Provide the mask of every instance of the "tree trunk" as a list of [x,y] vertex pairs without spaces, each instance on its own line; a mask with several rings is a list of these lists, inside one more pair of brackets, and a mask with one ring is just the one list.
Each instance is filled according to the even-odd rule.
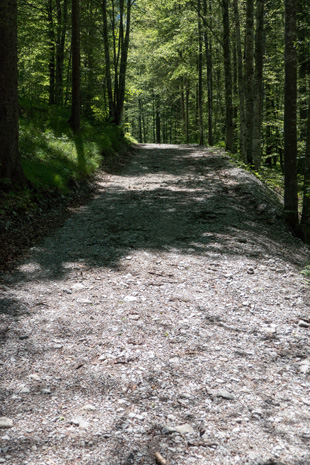
[[0,169],[1,187],[5,187],[5,179],[11,183],[24,183],[24,178],[20,161],[18,140],[19,138],[18,113],[18,83],[17,60],[17,0],[0,0],[0,99]]
[[79,4],[79,0],[72,0],[72,102],[71,109],[70,124],[74,132],[77,132],[80,128],[80,116],[81,112],[80,93],[80,37]]
[[203,131],[203,95],[202,74],[203,62],[202,47],[203,43],[201,19],[201,0],[198,0],[198,111],[199,133],[199,145],[203,145],[204,136]]
[[57,104],[62,105],[63,103],[63,72],[64,74],[65,40],[68,17],[68,0],[64,0],[63,5],[63,10],[62,8],[60,0],[56,0],[57,15],[56,50],[56,65],[55,88],[55,100]]
[[310,97],[309,99],[308,109],[307,124],[306,146],[305,155],[305,164],[304,175],[303,196],[303,205],[301,222],[305,239],[307,243],[310,243]]
[[229,13],[229,0],[222,0],[223,24],[223,42],[224,62],[225,84],[225,104],[226,108],[225,129],[225,147],[227,151],[233,151],[233,129],[232,106],[232,75],[231,68],[230,45],[230,36]]
[[48,7],[47,13],[48,17],[49,39],[49,48],[50,52],[49,67],[49,104],[52,105],[55,103],[55,36],[53,20],[53,4],[52,0],[48,0]]
[[284,100],[284,214],[287,221],[292,227],[298,226],[298,206],[297,183],[297,129],[296,125],[297,121],[297,62],[296,39],[297,37],[296,16],[297,0],[285,0],[285,77]]
[[[213,144],[213,85],[212,62],[212,39],[208,32],[206,25],[204,31],[204,37],[206,58],[207,72],[207,78],[208,100],[208,143],[211,147]],[[203,0],[203,9],[205,20],[207,22],[208,9],[207,0]],[[209,4],[209,8],[210,18],[212,13],[211,6],[211,1]]]
[[255,47],[255,64],[254,87],[253,121],[253,130],[252,151],[255,169],[259,170],[261,163],[261,129],[262,121],[263,99],[263,67],[264,45],[264,0],[257,0],[256,5],[256,24]]
[[161,142],[161,129],[160,110],[160,99],[158,95],[157,94],[155,103],[156,109],[155,107],[156,119],[156,142],[160,144]]
[[238,84],[239,106],[239,120],[240,132],[239,136],[240,142],[240,153],[244,162],[248,161],[247,160],[246,151],[246,133],[245,110],[245,104],[244,81],[242,50],[241,41],[240,24],[239,11],[238,0],[234,0],[234,15],[236,34],[237,61],[238,73]]
[[254,43],[254,4],[253,0],[247,0],[246,5],[246,25],[245,48],[245,79],[246,111],[246,156],[248,165],[253,163],[252,149],[253,127],[253,95],[254,91],[253,80],[253,76],[254,70],[253,65]]
[[127,64],[129,45],[130,34],[131,20],[131,12],[132,0],[127,0],[126,28],[125,35],[123,38],[123,22],[121,19],[120,38],[120,56],[119,79],[119,89],[117,97],[116,109],[114,117],[114,121],[117,125],[121,124],[122,117],[125,97],[126,72],[127,68]]
[[102,3],[103,25],[103,37],[105,57],[105,72],[108,96],[109,114],[110,119],[113,120],[114,116],[114,109],[113,94],[112,87],[111,68],[110,51],[108,34],[107,11],[107,1],[103,0]]

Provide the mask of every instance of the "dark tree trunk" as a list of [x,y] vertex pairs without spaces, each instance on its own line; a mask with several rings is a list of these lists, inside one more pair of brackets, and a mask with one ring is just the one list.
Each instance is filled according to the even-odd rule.
[[[211,147],[213,144],[213,82],[212,59],[212,38],[209,34],[207,29],[207,25],[205,25],[204,32],[205,51],[206,55],[207,75],[208,102],[207,106],[208,108],[208,143]],[[203,0],[203,9],[205,20],[207,22],[208,9],[207,0]],[[212,12],[211,7],[211,3],[210,1],[209,6],[210,19]]]
[[114,117],[114,122],[119,125],[122,120],[123,111],[125,96],[125,91],[127,63],[128,55],[130,34],[131,20],[131,12],[132,0],[127,0],[127,4],[126,25],[125,35],[123,37],[123,22],[121,19],[120,38],[120,56],[119,79],[119,88],[117,96],[116,105],[116,109]]
[[248,165],[253,163],[252,149],[253,127],[253,96],[254,90],[253,81],[254,69],[253,65],[254,45],[254,4],[253,0],[247,0],[246,5],[246,20],[245,53],[245,78],[244,85],[245,83],[246,106],[246,155]]
[[102,1],[103,25],[103,39],[104,43],[105,61],[105,71],[107,87],[108,98],[109,112],[109,116],[112,121],[114,117],[114,110],[113,93],[112,89],[111,68],[110,52],[108,32],[107,13],[107,0]]
[[80,102],[80,37],[79,4],[79,0],[72,0],[72,102],[71,109],[70,124],[74,132],[77,132],[80,128],[81,103]]
[[254,86],[253,120],[253,131],[252,150],[255,169],[259,170],[261,163],[261,129],[262,121],[263,99],[263,67],[264,45],[264,0],[257,0],[256,5],[256,24],[255,47],[255,63]]
[[296,41],[297,35],[296,14],[297,0],[285,0],[285,78],[284,101],[284,189],[284,214],[287,221],[292,227],[296,227],[298,223],[298,206],[297,183],[297,85],[297,60]]
[[303,196],[303,205],[301,222],[306,242],[310,243],[310,97],[309,100],[308,108],[307,125],[306,146],[305,155],[305,166],[304,175]]
[[155,106],[156,122],[156,142],[160,144],[161,142],[161,127],[160,108],[160,100],[159,96],[156,96]]
[[223,22],[223,42],[224,62],[225,84],[225,104],[226,108],[225,129],[225,145],[227,151],[233,151],[233,129],[232,106],[232,76],[231,67],[230,44],[230,36],[229,13],[229,0],[222,0]]
[[0,0],[0,169],[1,187],[4,187],[3,180],[5,179],[12,183],[24,183],[24,178],[20,161],[18,140],[19,138],[18,113],[18,84],[17,61],[17,0]]
[[201,18],[201,0],[198,0],[198,111],[199,133],[199,145],[203,145],[204,138],[203,129],[203,87],[202,83],[203,59],[202,49],[203,43],[202,31]]
[[63,5],[63,10],[62,8],[60,0],[56,0],[57,16],[57,22],[56,45],[56,65],[55,88],[55,100],[57,104],[62,105],[63,103],[63,80],[64,68],[65,46],[65,39],[67,27],[68,17],[68,0],[64,0]]
[[245,111],[245,104],[244,81],[242,50],[241,41],[240,24],[239,13],[238,0],[234,0],[234,15],[236,34],[237,59],[238,75],[238,84],[239,106],[239,119],[240,133],[239,137],[240,141],[240,153],[244,162],[248,161],[247,160],[246,151],[246,134]]
[[55,103],[55,36],[53,18],[53,4],[52,0],[48,0],[48,10],[47,12],[48,16],[49,38],[49,48],[50,52],[49,67],[49,104],[52,105]]

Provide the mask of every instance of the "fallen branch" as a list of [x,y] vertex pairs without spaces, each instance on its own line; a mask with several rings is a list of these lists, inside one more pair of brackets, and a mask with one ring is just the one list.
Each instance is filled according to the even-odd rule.
[[188,446],[197,447],[216,447],[219,445],[216,443],[200,442],[188,442]]
[[156,451],[155,456],[156,460],[159,465],[167,465],[167,462],[158,451],[157,453]]

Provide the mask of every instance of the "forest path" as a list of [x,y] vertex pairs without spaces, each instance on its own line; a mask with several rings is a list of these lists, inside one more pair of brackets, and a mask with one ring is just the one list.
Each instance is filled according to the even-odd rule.
[[310,328],[310,289],[299,272],[309,257],[309,249],[291,235],[283,223],[280,206],[271,192],[250,174],[237,168],[221,152],[189,146],[141,145],[130,163],[120,175],[103,175],[96,199],[81,208],[31,252],[15,272],[4,276],[0,288],[0,374],[1,384],[0,463],[19,465],[67,465],[72,464],[103,465],[150,465],[155,463],[155,452],[160,452],[170,465],[263,464],[310,465]]

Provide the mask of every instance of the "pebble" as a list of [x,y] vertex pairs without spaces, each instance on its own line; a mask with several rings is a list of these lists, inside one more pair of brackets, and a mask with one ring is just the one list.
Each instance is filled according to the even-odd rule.
[[180,433],[183,434],[188,433],[192,433],[194,430],[190,424],[185,424],[178,426],[174,428],[175,431]]
[[298,326],[305,328],[309,328],[310,327],[309,323],[305,322],[307,321],[301,320],[298,322]]
[[219,390],[216,394],[217,397],[220,397],[227,400],[235,400],[235,396],[229,392],[225,390],[221,390],[223,389]]
[[7,428],[12,428],[13,426],[13,420],[6,417],[0,417],[0,428],[4,429]]
[[89,426],[89,422],[83,418],[81,417],[75,417],[71,419],[70,423],[83,429],[87,429]]
[[87,404],[81,408],[83,409],[81,410],[91,411],[95,411],[96,409],[96,407],[91,404]]

